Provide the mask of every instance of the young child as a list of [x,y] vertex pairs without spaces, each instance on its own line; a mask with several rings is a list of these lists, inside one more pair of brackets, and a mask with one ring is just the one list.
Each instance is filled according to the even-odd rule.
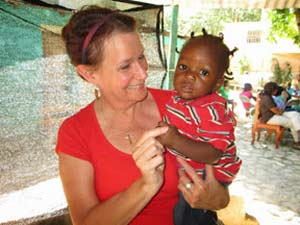
[[[227,46],[223,43],[223,36],[216,36],[207,34],[203,29],[203,35],[190,38],[183,47],[179,57],[174,77],[174,85],[175,89],[174,94],[169,102],[166,106],[166,114],[164,117],[165,122],[160,122],[158,126],[170,126],[167,133],[159,137],[160,141],[172,152],[185,158],[196,171],[199,176],[205,179],[205,164],[213,164],[215,177],[225,186],[231,183],[238,171],[241,165],[241,160],[237,157],[235,144],[234,129],[236,122],[232,112],[227,106],[227,100],[219,95],[218,91],[224,80],[225,73],[230,74],[228,73],[229,63],[229,59],[237,49],[230,51]],[[193,189],[193,184],[189,182],[186,184],[184,193],[180,194],[179,201],[174,210],[174,225],[188,225],[195,224],[212,225],[217,224],[217,217],[215,212],[203,209],[192,209],[184,199],[182,195]]]
[[220,88],[219,91],[218,91],[220,95],[226,99],[229,105],[231,105],[231,109],[234,114],[234,109],[235,103],[233,99],[229,99],[230,95],[230,91],[229,86],[230,86],[229,81],[228,79],[225,79],[223,84]]
[[255,109],[255,105],[252,104],[251,100],[252,98],[255,102],[256,101],[256,97],[252,95],[254,94],[252,92],[253,88],[252,85],[249,83],[245,83],[244,86],[243,90],[239,95],[239,97],[243,105],[243,106],[246,111],[246,116],[250,116],[250,115],[254,114]]

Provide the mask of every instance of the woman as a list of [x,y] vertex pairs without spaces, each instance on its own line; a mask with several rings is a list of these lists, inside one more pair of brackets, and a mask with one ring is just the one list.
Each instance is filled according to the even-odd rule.
[[[229,198],[228,190],[222,187],[215,179],[211,167],[207,167],[208,172],[206,181],[200,180],[191,167],[181,159],[177,159],[169,153],[164,151],[163,146],[157,141],[156,137],[166,132],[168,127],[157,127],[164,109],[164,105],[170,96],[170,91],[152,89],[145,87],[148,65],[144,55],[144,49],[136,30],[135,20],[131,17],[108,9],[95,6],[91,6],[82,9],[74,14],[62,32],[68,54],[79,75],[88,82],[98,87],[101,92],[101,96],[92,102],[75,115],[65,120],[59,131],[56,151],[59,157],[59,170],[73,224],[100,224],[167,225],[173,225],[172,212],[178,197],[179,190],[183,192],[186,200],[192,207],[212,209],[219,209],[224,207],[228,204]],[[185,174],[182,170],[177,174],[178,163],[185,169]]]
[[260,113],[261,117],[260,120],[264,123],[275,125],[279,125],[283,127],[290,128],[294,141],[293,148],[298,149],[300,149],[300,115],[298,112],[294,111],[285,112],[281,107],[281,109],[277,108],[276,104],[272,96],[276,95],[278,87],[276,83],[274,82],[269,82],[264,85],[263,95],[262,93],[261,95],[260,108]]

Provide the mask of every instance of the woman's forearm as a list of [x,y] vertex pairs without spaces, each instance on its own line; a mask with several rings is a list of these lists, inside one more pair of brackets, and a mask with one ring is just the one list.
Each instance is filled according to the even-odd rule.
[[[106,200],[101,201],[97,196],[95,190],[94,171],[92,166],[89,162],[61,153],[59,156],[59,170],[69,210],[73,225],[99,225],[103,224],[108,225],[119,225],[128,224],[145,206],[158,191],[162,183],[155,180],[152,182],[146,182],[148,177],[144,174],[129,186],[123,190]],[[152,174],[158,171],[160,175],[162,173],[158,168],[154,169]],[[115,179],[112,176],[111,179]]]
[[211,194],[214,196],[212,201],[209,203],[208,204],[207,208],[213,210],[219,210],[224,208],[229,204],[230,198],[229,192],[228,188],[223,186],[220,184],[216,184],[215,189],[216,190],[211,190]]
[[131,222],[132,219],[136,217],[139,212],[146,206],[156,193],[157,191],[149,189],[145,186],[142,177],[135,182],[126,190],[117,194],[109,199],[102,202],[94,206],[89,212],[84,219],[82,225],[125,225]]

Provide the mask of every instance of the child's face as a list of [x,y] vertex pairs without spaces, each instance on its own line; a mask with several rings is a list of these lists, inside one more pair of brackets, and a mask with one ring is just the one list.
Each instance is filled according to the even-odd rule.
[[214,49],[209,46],[198,43],[196,41],[190,43],[185,46],[181,52],[177,65],[175,72],[174,81],[174,85],[175,89],[182,98],[187,99],[192,99],[204,96],[210,93],[219,89],[223,82],[223,74],[220,74],[217,57],[214,56],[215,52]]

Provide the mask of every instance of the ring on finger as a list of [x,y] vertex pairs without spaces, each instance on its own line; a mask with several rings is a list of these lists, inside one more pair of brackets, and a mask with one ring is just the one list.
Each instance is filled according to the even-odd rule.
[[189,182],[185,184],[186,189],[191,189],[192,187],[192,182]]

